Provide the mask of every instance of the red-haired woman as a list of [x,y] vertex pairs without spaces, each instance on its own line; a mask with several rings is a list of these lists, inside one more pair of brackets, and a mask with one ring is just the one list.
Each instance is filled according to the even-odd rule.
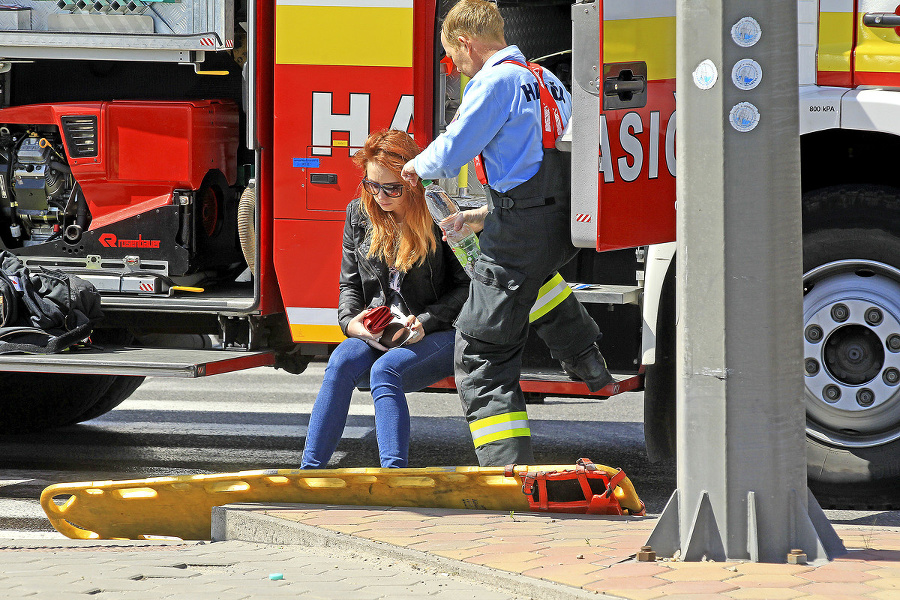
[[[426,206],[421,182],[412,187],[399,177],[403,165],[421,151],[408,134],[394,129],[372,133],[353,159],[364,173],[359,198],[349,202],[344,230],[338,320],[347,339],[336,348],[329,359],[322,384],[310,416],[301,468],[324,468],[339,443],[347,418],[354,387],[370,387],[374,402],[376,431],[381,467],[407,467],[410,421],[405,392],[417,391],[453,374],[453,351],[455,332],[452,325],[468,295],[469,279],[447,244],[442,242],[440,229],[434,224]],[[389,349],[362,325],[366,309],[385,305],[401,315],[412,336],[402,346]]]

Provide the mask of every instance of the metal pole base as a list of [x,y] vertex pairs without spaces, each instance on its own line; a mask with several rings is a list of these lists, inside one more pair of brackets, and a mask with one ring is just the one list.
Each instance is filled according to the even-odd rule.
[[[708,492],[703,491],[692,518],[689,532],[682,536],[680,491],[675,489],[647,542],[660,557],[678,558],[683,561],[702,561],[749,560],[753,562],[783,563],[796,560],[787,558],[805,555],[807,563],[824,563],[846,553],[846,549],[811,492],[807,491],[807,501],[805,505],[799,501],[795,490],[789,491],[791,512],[790,520],[789,545],[777,556],[759,556],[759,525],[757,518],[755,493],[751,490],[747,495],[747,547],[726,549],[728,540],[721,533]],[[803,553],[792,552],[798,549]]]

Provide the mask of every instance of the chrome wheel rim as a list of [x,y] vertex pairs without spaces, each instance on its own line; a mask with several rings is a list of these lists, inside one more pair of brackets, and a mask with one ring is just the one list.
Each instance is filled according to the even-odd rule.
[[889,265],[870,260],[841,260],[822,265],[804,274],[804,376],[808,435],[830,444],[845,447],[870,447],[884,444],[900,438],[900,271]]

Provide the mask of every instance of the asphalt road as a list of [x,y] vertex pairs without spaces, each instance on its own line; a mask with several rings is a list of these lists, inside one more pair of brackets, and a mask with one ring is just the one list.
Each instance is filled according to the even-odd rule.
[[[37,502],[41,490],[52,483],[224,472],[263,468],[296,468],[299,464],[309,415],[325,365],[316,361],[300,376],[265,368],[192,380],[151,378],[117,409],[93,421],[48,433],[0,437],[0,537],[56,537]],[[649,463],[643,448],[642,393],[629,393],[608,399],[547,398],[543,404],[528,405],[538,464],[572,464],[581,457],[626,470],[650,513],[660,513],[676,485],[674,463]],[[410,467],[477,464],[469,433],[456,392],[425,392],[408,395],[412,419]],[[329,467],[378,466],[372,405],[369,393],[356,392],[342,441]],[[900,525],[897,511],[872,513],[827,511],[832,520]]]

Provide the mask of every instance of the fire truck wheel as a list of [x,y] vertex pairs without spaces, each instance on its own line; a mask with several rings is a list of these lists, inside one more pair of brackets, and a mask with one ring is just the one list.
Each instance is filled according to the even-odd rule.
[[2,372],[0,376],[0,388],[3,392],[0,396],[0,413],[3,417],[0,427],[0,431],[7,433],[15,433],[43,431],[71,423],[76,416],[83,413],[100,398],[104,395],[115,379],[113,375],[86,375],[43,373]]
[[84,412],[73,419],[68,424],[74,424],[90,420],[98,417],[112,410],[129,397],[143,382],[145,378],[140,376],[116,376],[114,380],[106,391],[94,404],[87,408]]
[[[890,222],[892,215],[888,214],[873,227],[858,227],[848,219],[851,227],[832,227],[805,232],[803,244],[804,282],[803,325],[805,399],[807,419],[807,454],[809,486],[824,507],[884,508],[900,501],[896,491],[900,482],[900,268],[900,237],[880,228]],[[897,213],[900,203],[895,195],[892,208],[878,213]],[[878,206],[868,205],[870,212]]]
[[676,454],[675,375],[675,260],[670,264],[663,283],[657,315],[655,362],[646,366],[644,376],[644,429],[645,445],[648,458],[651,462],[674,459]]

